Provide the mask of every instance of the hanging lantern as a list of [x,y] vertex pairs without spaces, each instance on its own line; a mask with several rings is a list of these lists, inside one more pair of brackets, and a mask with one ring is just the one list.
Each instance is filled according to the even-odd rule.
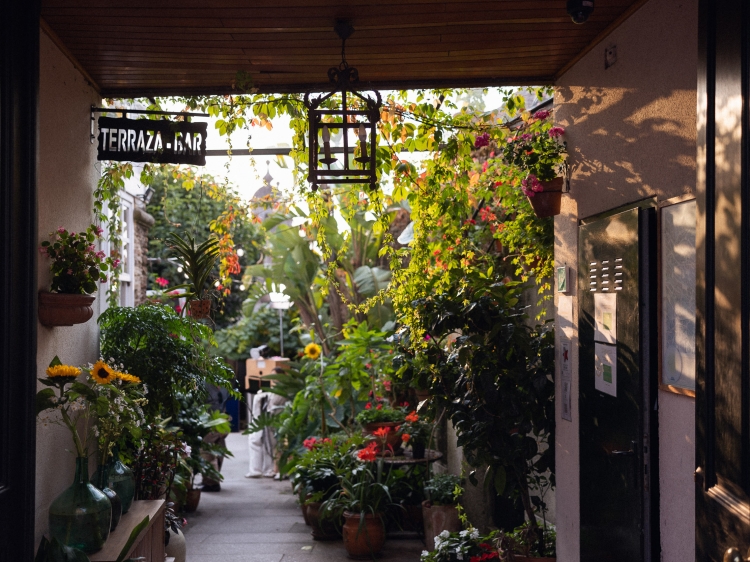
[[[376,163],[376,126],[380,119],[381,97],[377,90],[362,92],[355,89],[359,82],[357,69],[348,65],[345,56],[345,41],[355,31],[349,22],[338,21],[334,29],[342,41],[342,60],[339,66],[328,69],[328,77],[332,87],[332,92],[312,96],[309,92],[305,95],[304,102],[308,110],[309,134],[309,170],[308,179],[314,192],[321,186],[337,184],[368,184],[373,191],[377,186]],[[320,106],[339,93],[340,101],[339,107],[329,108]],[[343,147],[332,150],[331,143],[332,135],[340,135]]]

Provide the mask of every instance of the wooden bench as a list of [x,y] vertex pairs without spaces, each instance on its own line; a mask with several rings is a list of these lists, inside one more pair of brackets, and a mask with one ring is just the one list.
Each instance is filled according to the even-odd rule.
[[144,562],[164,562],[165,558],[164,531],[165,500],[139,500],[133,502],[129,512],[123,515],[116,529],[110,535],[102,550],[89,556],[90,562],[115,562],[122,549],[125,545],[133,529],[148,515],[149,523],[141,532],[128,553],[128,557],[135,558],[144,557]]

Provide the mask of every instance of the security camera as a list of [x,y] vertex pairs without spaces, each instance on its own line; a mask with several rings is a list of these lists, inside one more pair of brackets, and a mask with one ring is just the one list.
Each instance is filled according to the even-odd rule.
[[594,9],[594,0],[567,0],[567,12],[571,17],[574,23],[579,24],[585,23]]

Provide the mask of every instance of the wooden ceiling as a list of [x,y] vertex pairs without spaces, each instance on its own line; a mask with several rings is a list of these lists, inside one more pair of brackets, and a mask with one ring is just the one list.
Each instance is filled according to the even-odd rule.
[[149,0],[42,0],[43,29],[73,58],[105,97],[132,97],[148,95],[230,93],[238,71],[246,72],[260,91],[283,92],[327,89],[327,69],[340,63],[341,42],[332,29],[337,18],[351,19],[355,32],[346,45],[347,61],[358,69],[361,82],[380,89],[538,84],[549,83],[608,32],[643,4],[645,0],[595,0],[595,11],[584,25],[574,25],[566,12],[566,0],[377,0]]

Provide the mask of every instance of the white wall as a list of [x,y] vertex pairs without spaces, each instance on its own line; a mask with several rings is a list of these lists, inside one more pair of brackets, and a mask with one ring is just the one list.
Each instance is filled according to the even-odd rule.
[[[557,81],[555,97],[555,119],[565,130],[574,170],[570,194],[563,196],[562,213],[555,218],[555,264],[566,264],[577,271],[578,220],[652,195],[660,201],[694,192],[696,145],[697,0],[650,0]],[[659,391],[661,498],[660,496],[662,561],[667,562],[694,560],[694,403],[693,399]],[[558,559],[567,562],[579,561],[579,477],[578,416],[577,297],[575,286],[571,297],[556,295],[558,340],[564,333],[573,343],[572,374],[572,422],[561,419],[561,400],[557,400],[557,433],[556,438]],[[614,66],[604,69],[604,49],[612,44],[617,46],[618,60]],[[572,299],[572,318],[560,315],[560,298]],[[560,375],[558,371],[556,397],[561,397]]]
[[[49,233],[62,226],[74,231],[84,230],[93,221],[93,192],[99,175],[95,145],[90,143],[89,110],[92,104],[98,106],[102,99],[42,30],[40,34],[40,75],[38,201],[38,242],[48,239]],[[48,507],[52,500],[73,481],[74,455],[66,451],[74,449],[69,433],[62,427],[38,425],[37,431],[36,508],[36,544],[47,530]],[[95,317],[86,323],[70,327],[48,328],[38,324],[38,341],[37,360],[40,378],[52,358],[57,354],[64,363],[77,365],[95,361],[98,354],[98,332]],[[38,288],[48,290],[50,281],[49,260],[40,256],[39,263]],[[94,311],[98,310],[98,303],[94,303]]]

